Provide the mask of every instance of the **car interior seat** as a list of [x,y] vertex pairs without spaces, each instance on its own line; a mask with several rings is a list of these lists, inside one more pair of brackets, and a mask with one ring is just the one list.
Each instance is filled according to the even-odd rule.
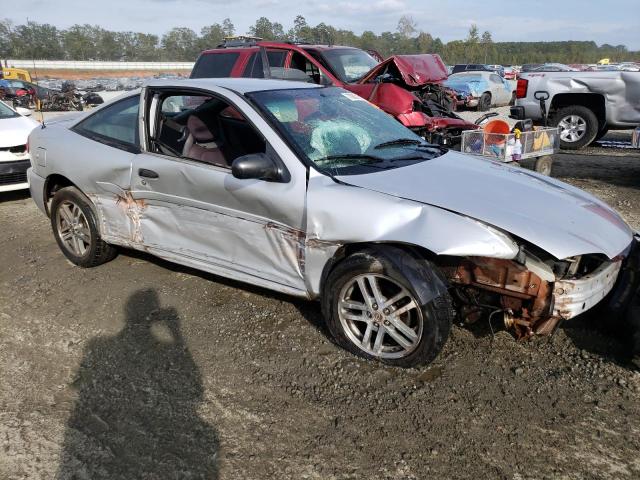
[[216,144],[216,137],[202,120],[195,115],[190,115],[187,121],[187,129],[189,133],[183,148],[183,156],[188,158],[223,167],[228,167],[228,164],[218,142]]

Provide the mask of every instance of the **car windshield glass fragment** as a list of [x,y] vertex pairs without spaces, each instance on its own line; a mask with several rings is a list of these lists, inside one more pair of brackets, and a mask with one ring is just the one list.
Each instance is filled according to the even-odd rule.
[[430,159],[442,154],[443,150],[428,144],[420,137],[402,125],[393,118],[357,95],[336,87],[266,91],[248,94],[267,114],[272,123],[292,142],[294,147],[320,170],[332,175],[342,175],[366,173],[380,169],[395,168]]
[[321,52],[332,69],[341,81],[348,83],[356,81],[362,77],[379,63],[374,58],[366,52],[358,49],[330,49]]

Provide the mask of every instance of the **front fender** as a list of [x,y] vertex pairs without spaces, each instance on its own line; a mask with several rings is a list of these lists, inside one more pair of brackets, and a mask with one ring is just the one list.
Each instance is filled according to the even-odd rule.
[[307,196],[307,240],[305,246],[305,282],[310,293],[314,296],[319,294],[322,272],[326,264],[341,246],[354,243],[395,243],[420,246],[437,255],[460,256],[475,256],[508,259],[517,257],[519,247],[507,234],[480,221],[440,208],[356,187],[338,183],[311,169]]

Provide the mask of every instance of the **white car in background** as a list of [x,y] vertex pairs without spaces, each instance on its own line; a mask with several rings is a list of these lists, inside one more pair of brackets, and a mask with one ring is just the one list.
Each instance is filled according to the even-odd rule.
[[465,107],[472,108],[477,107],[478,111],[485,111],[492,107],[510,105],[515,102],[515,82],[504,78],[494,72],[484,71],[464,71],[466,72],[455,73],[449,76],[444,85],[456,91],[459,97],[464,98],[463,103]]
[[29,187],[27,179],[27,170],[30,166],[30,157],[27,147],[27,139],[30,132],[41,124],[26,116],[32,114],[29,110],[21,108],[15,109],[0,101],[0,192],[24,189]]

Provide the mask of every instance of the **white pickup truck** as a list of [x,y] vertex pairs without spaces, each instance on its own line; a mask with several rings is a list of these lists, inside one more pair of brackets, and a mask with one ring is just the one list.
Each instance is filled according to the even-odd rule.
[[630,129],[640,125],[640,72],[612,71],[586,71],[582,72],[530,72],[521,74],[517,82],[516,95],[516,107],[512,111],[512,118],[529,118],[538,123],[546,123],[560,128],[560,147],[566,149],[579,149],[602,137],[611,129]]

